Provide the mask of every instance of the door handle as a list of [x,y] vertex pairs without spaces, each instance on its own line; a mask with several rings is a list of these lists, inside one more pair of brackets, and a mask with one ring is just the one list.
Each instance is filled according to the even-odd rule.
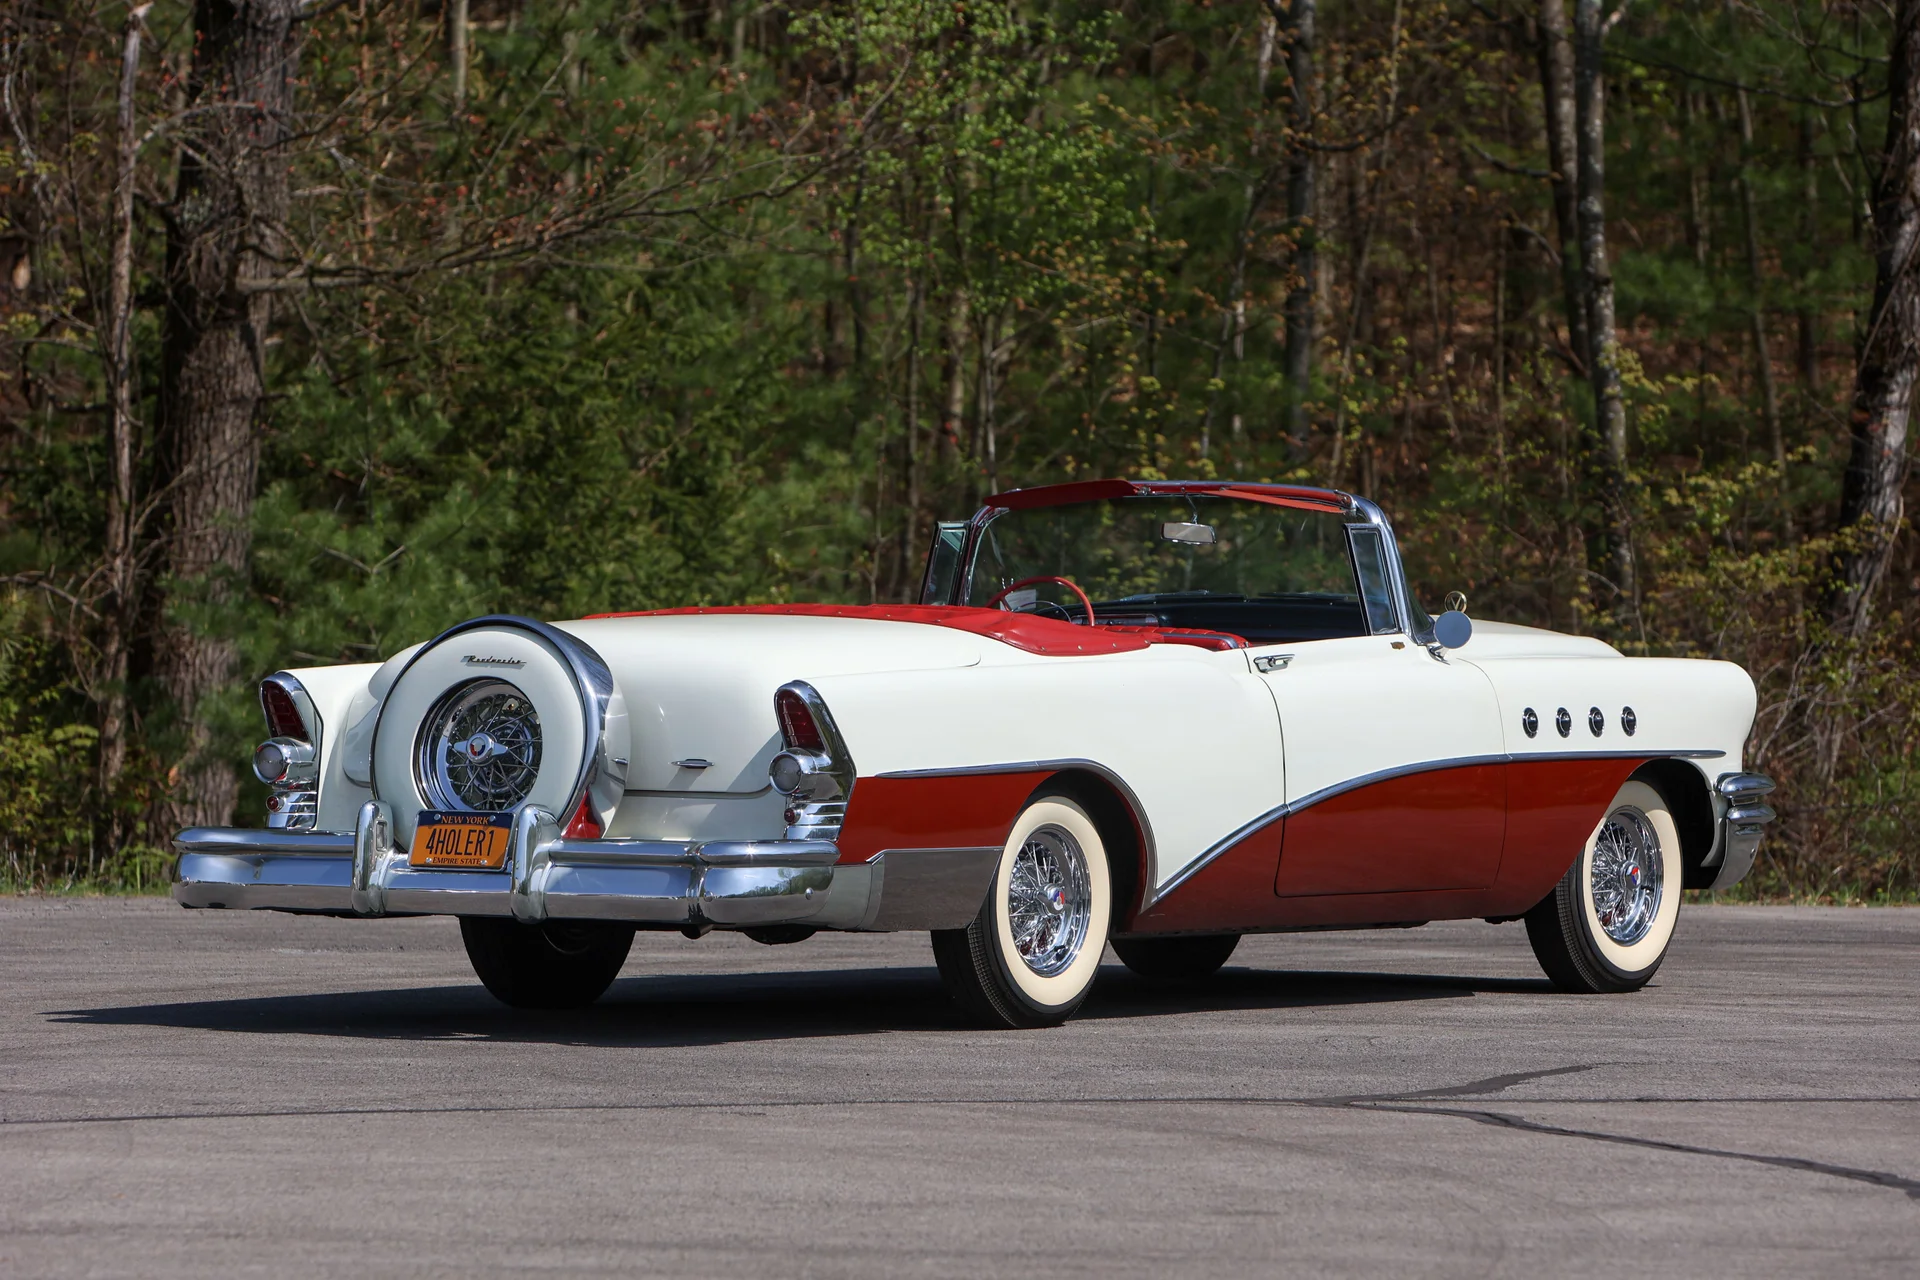
[[1288,668],[1295,655],[1291,654],[1279,654],[1275,655],[1259,655],[1254,657],[1252,661],[1255,670],[1260,673],[1270,673]]

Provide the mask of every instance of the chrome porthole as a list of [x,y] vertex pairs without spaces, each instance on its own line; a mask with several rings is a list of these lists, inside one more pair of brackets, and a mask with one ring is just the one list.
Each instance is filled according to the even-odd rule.
[[1599,707],[1595,706],[1590,708],[1588,719],[1588,724],[1591,734],[1596,738],[1602,735],[1605,725],[1605,716]]
[[1064,973],[1076,960],[1085,942],[1092,918],[1092,885],[1086,857],[1076,840],[1063,828],[1049,825],[1036,828],[1026,839],[1011,864],[1007,887],[1010,930],[1017,953],[1032,972],[1044,978]]
[[515,808],[529,797],[538,774],[542,751],[541,722],[531,701],[522,690],[502,680],[477,680],[457,687],[446,694],[425,719],[416,748],[416,778],[429,805],[437,809],[500,812]]
[[1570,713],[1564,706],[1556,711],[1555,726],[1560,737],[1565,738],[1571,734],[1572,720]]
[[1622,709],[1620,720],[1621,727],[1626,736],[1633,737],[1637,728],[1637,717],[1635,711],[1630,705]]
[[1621,807],[1609,815],[1594,841],[1589,870],[1590,891],[1597,922],[1608,937],[1621,946],[1631,946],[1649,934],[1659,914],[1664,888],[1663,854],[1659,839],[1646,815],[1637,808]]
[[1527,737],[1531,739],[1537,735],[1539,728],[1539,718],[1533,707],[1528,707],[1523,710],[1522,721],[1522,728]]

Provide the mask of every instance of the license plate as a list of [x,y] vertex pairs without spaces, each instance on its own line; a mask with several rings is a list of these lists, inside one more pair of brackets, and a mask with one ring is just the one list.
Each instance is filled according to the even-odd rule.
[[410,853],[410,866],[422,867],[499,869],[503,866],[511,837],[513,818],[512,813],[484,813],[453,811],[421,811]]

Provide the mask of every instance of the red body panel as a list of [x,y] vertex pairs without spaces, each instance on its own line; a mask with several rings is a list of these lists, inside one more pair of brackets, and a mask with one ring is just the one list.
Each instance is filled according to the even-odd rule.
[[887,849],[987,847],[1003,845],[1020,810],[1036,787],[1053,773],[1049,770],[900,778],[866,777],[857,779],[839,839],[840,863],[862,863]]
[[1550,891],[1581,851],[1624,781],[1648,759],[1644,758],[1574,758],[1547,760],[1517,759],[1508,766],[1508,812],[1507,833],[1499,878],[1486,910],[1475,914],[1510,915],[1527,910]]
[[1490,763],[1421,772],[1382,781],[1329,798],[1287,818],[1284,854],[1273,886],[1282,897],[1484,888],[1494,882],[1500,865],[1507,790],[1506,764]]
[[1254,830],[1146,911],[1120,924],[1121,930],[1143,933],[1385,924],[1523,913],[1546,895],[1579,853],[1620,786],[1646,759],[1594,757],[1473,765],[1408,775],[1352,790]]

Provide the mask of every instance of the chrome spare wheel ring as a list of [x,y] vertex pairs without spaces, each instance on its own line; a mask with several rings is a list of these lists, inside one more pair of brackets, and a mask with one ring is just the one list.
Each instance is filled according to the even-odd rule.
[[1663,894],[1663,855],[1659,839],[1646,815],[1636,808],[1622,807],[1609,815],[1595,839],[1590,868],[1590,891],[1598,923],[1609,938],[1623,946],[1633,945],[1647,935],[1659,913]]
[[458,686],[445,695],[425,720],[416,749],[416,774],[423,796],[436,809],[498,812],[513,809],[527,798],[538,774],[542,751],[540,720],[529,698],[516,686],[499,680],[481,680]]
[[1086,858],[1077,841],[1059,826],[1045,825],[1029,834],[1013,860],[1007,890],[1010,929],[1016,948],[1028,968],[1041,977],[1057,976],[1071,966],[1084,945],[1092,917],[1092,886]]

